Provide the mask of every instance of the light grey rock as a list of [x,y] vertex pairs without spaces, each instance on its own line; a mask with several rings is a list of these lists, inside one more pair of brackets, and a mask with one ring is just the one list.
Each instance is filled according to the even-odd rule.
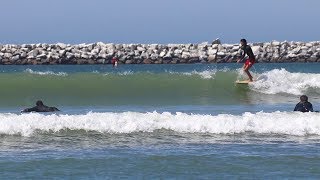
[[166,51],[163,51],[158,55],[162,58],[167,54]]
[[255,55],[260,53],[261,50],[262,52],[262,48],[259,46],[252,46],[252,50]]
[[240,48],[240,46],[238,45],[234,45],[232,48],[232,50],[238,51]]
[[121,44],[116,44],[115,47],[116,50],[121,50],[123,47],[123,45]]
[[295,48],[289,53],[298,54],[301,50],[301,48],[299,47]]
[[[66,52],[66,56],[68,60],[69,59],[76,57],[75,56],[73,53],[67,52]],[[79,56],[80,58],[80,55]]]
[[85,59],[89,59],[89,55],[87,54],[81,54],[81,58]]
[[220,43],[218,46],[218,51],[225,51],[225,49]]
[[309,48],[313,47],[313,44],[311,43],[306,43],[305,46]]
[[155,60],[159,58],[159,55],[157,54],[151,54],[150,58],[153,60]]
[[66,52],[66,50],[60,50],[59,52],[60,56],[64,56]]
[[217,52],[217,55],[220,56],[225,56],[226,55],[225,52]]
[[140,56],[141,59],[145,59],[149,58],[149,54],[146,52],[142,52]]
[[138,57],[139,55],[140,57],[140,53],[141,54],[139,50],[134,50],[134,56]]
[[165,56],[166,57],[173,57],[171,56],[175,53],[171,50],[167,51],[167,52]]
[[58,43],[56,44],[60,49],[64,49],[68,46],[66,44],[62,43]]
[[98,55],[98,57],[103,58],[107,58],[107,54],[103,52],[100,52]]
[[210,63],[215,62],[216,58],[216,55],[209,55],[208,58],[208,62],[212,62]]
[[95,49],[92,50],[91,53],[96,55],[99,54],[100,49],[95,48]]
[[214,49],[218,49],[219,44],[213,44],[212,47]]
[[271,44],[274,46],[280,46],[281,43],[277,41],[273,41]]
[[16,55],[12,57],[11,60],[12,61],[16,61],[20,59],[20,56],[18,55]]
[[132,58],[135,54],[135,52],[133,51],[129,51],[131,52],[127,53],[128,56],[132,56]]
[[217,49],[209,49],[208,51],[208,55],[215,55],[217,53]]
[[143,47],[138,46],[137,49],[137,50],[141,52],[147,50]]
[[154,50],[158,49],[158,46],[160,45],[156,44],[151,44],[149,48],[150,49]]
[[37,55],[39,55],[39,50],[37,49],[35,49],[31,51],[28,53],[28,58],[36,58]]
[[92,44],[88,44],[87,47],[88,51],[92,51],[94,47],[94,45]]
[[191,57],[191,56],[190,52],[182,52],[182,54],[181,58],[186,59]]
[[19,50],[26,52],[30,51],[29,50],[28,48],[22,48]]
[[100,47],[101,48],[107,47],[106,46],[106,44],[102,42],[97,42],[96,45]]
[[126,59],[125,64],[132,64],[134,62],[131,60],[127,60]]
[[47,55],[45,54],[41,54],[39,55],[35,58],[43,59],[47,58]]
[[176,49],[175,51],[174,49],[174,54],[182,54],[182,50],[180,49]]
[[26,58],[27,57],[27,53],[26,52],[22,52],[20,56],[23,58]]
[[57,55],[53,55],[51,58],[57,60],[61,58]]
[[13,55],[10,53],[4,53],[4,58],[10,59],[10,57],[11,59]]
[[293,53],[291,53],[286,56],[289,58],[295,58],[299,56]]

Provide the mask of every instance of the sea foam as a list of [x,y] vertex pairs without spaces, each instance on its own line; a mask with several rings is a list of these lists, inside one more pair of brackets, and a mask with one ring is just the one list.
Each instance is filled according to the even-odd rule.
[[312,90],[320,94],[320,74],[306,73],[291,73],[284,69],[276,69],[257,75],[258,79],[253,83],[250,86],[252,90],[267,94],[274,94],[285,93],[289,94],[298,95],[305,94],[308,90]]
[[228,114],[212,115],[187,114],[178,112],[174,113],[163,112],[165,113],[151,112],[146,113],[132,112],[114,113],[110,112],[102,113],[95,113],[92,112],[80,115],[46,114],[33,113],[27,114],[0,113],[0,134],[15,135],[29,136],[36,132],[57,132],[61,130],[77,130],[94,131],[102,133],[123,133],[146,132],[153,132],[161,129],[174,131],[180,133],[202,133],[225,134],[234,134],[247,132],[261,134],[282,134],[299,136],[310,135],[320,135],[320,113],[281,112],[265,113],[264,112],[252,113],[245,113],[241,115],[232,115]]
[[56,73],[52,71],[43,71],[45,72],[39,71],[35,71],[31,69],[29,69],[29,68],[24,71],[27,73],[39,75],[48,75],[63,76],[67,76],[68,74],[64,72],[58,72]]

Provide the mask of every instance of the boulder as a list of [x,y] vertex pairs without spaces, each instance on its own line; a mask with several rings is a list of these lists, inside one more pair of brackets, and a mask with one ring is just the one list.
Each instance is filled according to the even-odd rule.
[[144,59],[143,62],[145,64],[151,64],[153,62],[149,59]]
[[28,53],[28,57],[29,59],[32,58],[36,58],[37,55],[39,55],[39,50],[37,49],[35,49],[33,50]]
[[9,59],[11,59],[13,55],[10,53],[4,53],[4,58]]
[[208,58],[208,62],[210,63],[214,63],[216,59],[216,55],[209,55]]
[[137,49],[138,51],[142,52],[146,50],[144,47],[142,47],[138,46]]
[[46,59],[47,57],[47,55],[45,54],[41,54],[39,55],[35,58],[42,59]]
[[26,58],[27,57],[27,53],[25,52],[23,52],[19,55],[23,58]]
[[271,44],[274,46],[280,46],[281,43],[277,41],[273,41]]
[[58,43],[56,44],[60,49],[64,49],[68,46],[66,44],[62,43]]
[[191,55],[190,52],[182,52],[182,54],[181,58],[186,59],[190,58]]
[[212,45],[217,44],[221,44],[221,42],[219,38],[215,39],[211,44],[214,44]]
[[155,60],[159,58],[159,55],[157,54],[151,54],[150,58],[153,60]]
[[225,52],[217,52],[217,55],[220,56],[225,56],[226,55]]
[[131,60],[127,60],[126,59],[125,64],[132,64],[134,62]]
[[11,60],[12,61],[16,61],[20,59],[20,56],[18,55],[16,55],[12,57]]
[[217,53],[217,49],[209,49],[208,51],[208,55],[215,55]]

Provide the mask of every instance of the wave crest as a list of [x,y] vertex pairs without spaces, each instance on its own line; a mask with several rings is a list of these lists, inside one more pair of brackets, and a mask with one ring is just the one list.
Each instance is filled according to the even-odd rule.
[[134,112],[114,113],[90,113],[80,115],[58,115],[54,114],[48,115],[35,113],[25,114],[12,114],[10,113],[0,114],[0,133],[3,134],[29,136],[37,131],[52,132],[57,132],[61,130],[75,130],[96,131],[102,133],[123,133],[146,132],[151,132],[162,129],[175,131],[181,133],[202,133],[225,134],[232,134],[250,132],[261,134],[283,134],[301,136],[312,134],[316,135],[320,135],[320,128],[319,113],[282,112],[264,113],[265,112],[251,113],[245,113],[241,115],[220,114],[215,116],[211,115],[205,115],[187,114],[178,112],[173,114],[168,112],[160,113],[155,112],[143,113]]

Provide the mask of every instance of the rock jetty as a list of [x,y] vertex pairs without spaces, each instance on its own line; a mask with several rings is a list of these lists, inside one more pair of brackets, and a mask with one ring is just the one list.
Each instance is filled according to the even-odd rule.
[[[48,64],[110,64],[112,57],[116,56],[121,64],[167,64],[190,63],[223,63],[236,62],[240,55],[241,51],[238,44],[222,44],[218,38],[211,43],[207,42],[196,44],[169,44],[165,45],[159,44],[122,44],[104,43],[100,42],[89,44],[81,44],[73,45],[61,43],[53,44],[24,44],[20,45],[10,44],[0,44],[0,64],[5,65],[26,65],[31,64],[35,65]],[[258,62],[274,63],[293,62],[320,62],[320,41],[306,42],[285,42],[271,41],[273,42],[255,43],[250,44]]]

